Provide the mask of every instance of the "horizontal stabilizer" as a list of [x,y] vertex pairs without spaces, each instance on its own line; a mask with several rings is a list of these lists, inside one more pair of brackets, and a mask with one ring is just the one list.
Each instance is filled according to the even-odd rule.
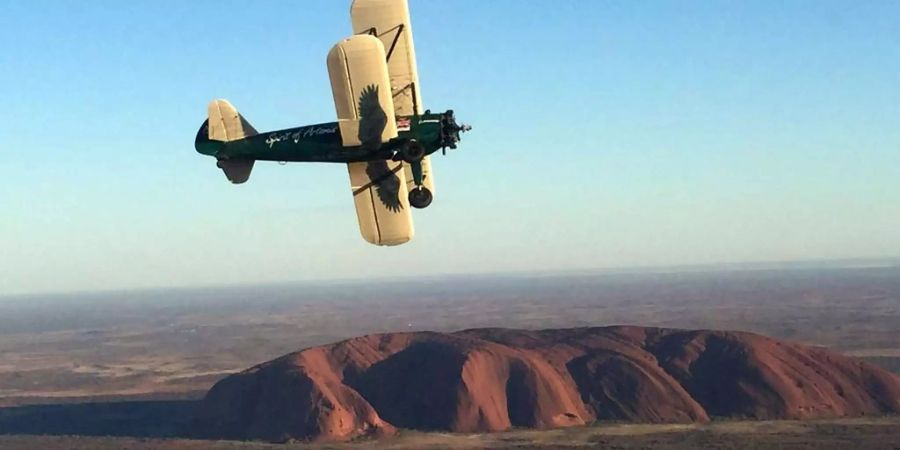
[[227,179],[234,184],[240,184],[245,182],[248,180],[254,165],[255,160],[249,159],[245,160],[241,159],[230,160],[222,159],[217,162],[218,167],[222,169],[225,174]]

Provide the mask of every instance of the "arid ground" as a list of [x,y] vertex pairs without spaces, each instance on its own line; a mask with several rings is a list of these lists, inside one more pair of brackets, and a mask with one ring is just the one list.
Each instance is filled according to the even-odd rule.
[[[368,333],[413,330],[448,331],[480,327],[553,328],[618,324],[753,331],[781,339],[830,348],[900,372],[900,266],[889,264],[847,267],[732,268],[728,270],[707,270],[611,272],[404,279],[367,283],[359,282],[12,297],[0,302],[0,434],[33,435],[130,436],[140,438],[176,438],[196,399],[223,376],[298,349]],[[851,421],[825,425],[836,439],[854,430],[887,430],[882,425]],[[693,430],[672,439],[700,439],[713,431]],[[0,439],[0,448],[14,448],[19,437],[8,436]],[[797,436],[810,436],[809,424],[798,424]],[[512,439],[508,448],[539,448]],[[667,430],[655,445],[638,438],[647,446],[667,445]],[[611,436],[610,446],[630,447]],[[39,447],[53,448],[51,440]],[[80,443],[92,445],[88,436]]]
[[875,418],[867,419],[822,420],[811,421],[717,422],[706,425],[664,425],[600,424],[595,426],[544,431],[514,431],[486,434],[460,434],[405,432],[398,437],[382,441],[365,441],[343,444],[311,444],[299,443],[271,444],[254,442],[204,441],[177,439],[153,439],[68,436],[0,436],[0,448],[12,450],[28,450],[36,448],[47,450],[61,450],[75,447],[86,449],[106,449],[112,447],[124,450],[176,449],[249,450],[264,450],[280,448],[292,448],[314,450],[440,450],[449,449],[472,450],[504,449],[509,450],[562,450],[607,449],[630,450],[644,449],[685,450],[699,448],[773,450],[835,450],[854,449],[895,450],[900,448],[900,418]]

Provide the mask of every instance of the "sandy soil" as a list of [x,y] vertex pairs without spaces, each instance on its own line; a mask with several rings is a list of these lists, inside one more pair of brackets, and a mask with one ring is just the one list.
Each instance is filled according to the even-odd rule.
[[38,448],[49,450],[114,448],[126,450],[165,449],[223,449],[240,450],[290,448],[309,450],[429,450],[458,449],[462,450],[499,449],[533,450],[632,449],[809,449],[834,450],[850,448],[895,450],[900,448],[900,418],[878,418],[817,421],[715,422],[704,425],[636,425],[608,424],[548,431],[515,431],[486,434],[460,434],[404,432],[397,438],[380,441],[364,441],[345,444],[309,444],[301,443],[271,444],[247,442],[206,441],[171,439],[149,439],[59,436],[52,437],[0,436],[0,448],[15,450]]

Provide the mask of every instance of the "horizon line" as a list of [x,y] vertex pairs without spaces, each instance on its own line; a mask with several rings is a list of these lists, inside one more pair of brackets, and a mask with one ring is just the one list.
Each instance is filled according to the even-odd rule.
[[576,275],[656,274],[742,272],[776,270],[853,269],[900,267],[900,255],[890,257],[866,257],[727,262],[684,264],[624,266],[543,270],[518,270],[475,273],[471,272],[455,272],[398,276],[380,276],[373,278],[329,278],[317,279],[277,280],[255,283],[249,282],[159,286],[145,286],[99,289],[54,290],[31,292],[0,293],[0,302],[13,298],[27,298],[45,296],[103,295],[126,293],[180,290],[217,289],[239,289],[285,285],[334,285],[377,282],[384,283],[399,281],[433,281],[440,278],[467,277],[489,278],[494,277],[560,277]]

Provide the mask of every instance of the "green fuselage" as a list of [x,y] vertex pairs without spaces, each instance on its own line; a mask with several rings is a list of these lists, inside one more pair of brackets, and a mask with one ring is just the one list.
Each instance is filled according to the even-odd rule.
[[[213,141],[208,138],[208,121],[203,124],[198,132],[195,142],[195,148],[200,153],[222,159],[233,159],[299,162],[325,162],[346,163],[391,158],[394,151],[404,144],[413,140],[424,146],[427,155],[433,153],[442,147],[441,114],[426,114],[412,117],[398,117],[398,137],[374,149],[357,146],[344,146],[337,122],[319,124],[263,133],[230,142]],[[408,120],[408,126],[400,127],[401,122],[404,126]]]

